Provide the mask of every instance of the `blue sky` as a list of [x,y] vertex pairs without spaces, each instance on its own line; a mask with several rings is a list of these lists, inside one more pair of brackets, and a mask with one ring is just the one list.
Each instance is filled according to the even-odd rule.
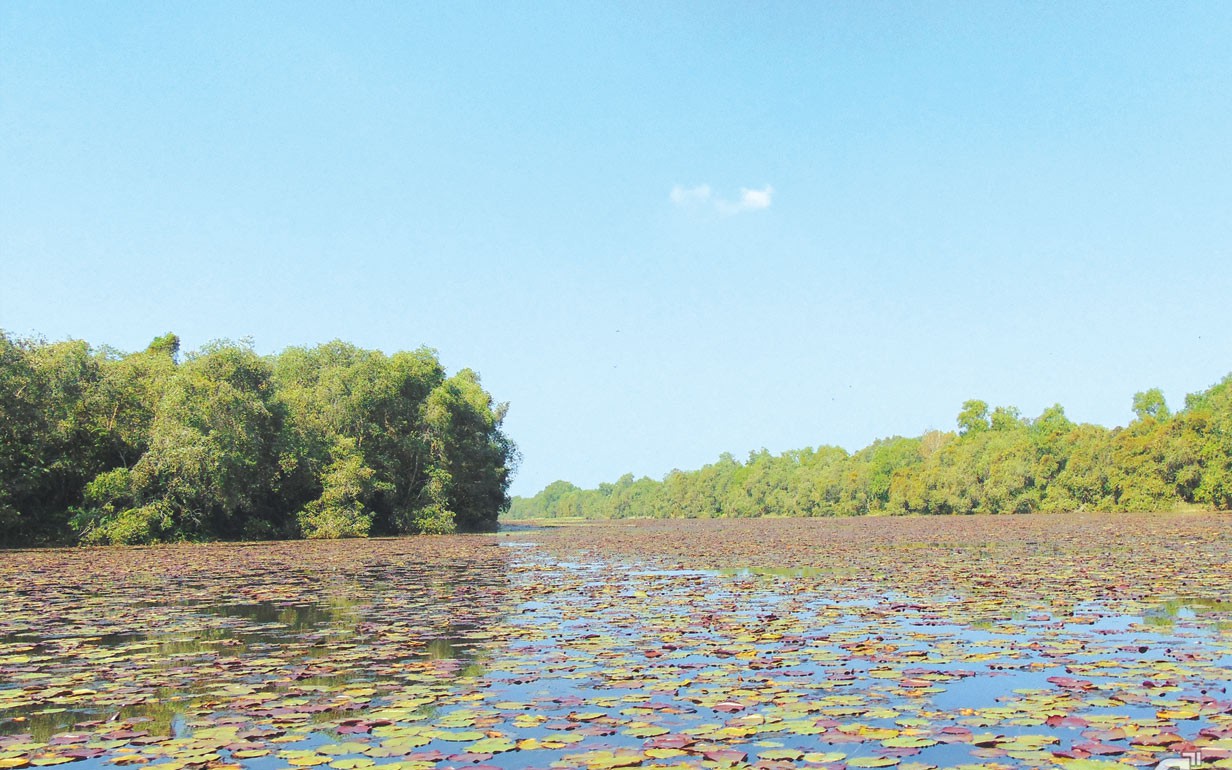
[[261,353],[338,338],[385,351],[434,346],[450,371],[469,365],[498,399],[512,402],[506,427],[525,455],[513,492],[529,495],[559,477],[588,487],[628,472],[655,477],[763,447],[775,452],[830,442],[855,450],[880,437],[951,428],[962,400],[977,397],[1034,415],[1058,401],[1076,421],[1125,424],[1133,392],[1159,385],[1174,405],[1232,371],[1232,4],[1212,3],[299,3],[6,2],[0,13],[0,329],[134,349],[171,330],[191,349],[215,338],[252,338]]

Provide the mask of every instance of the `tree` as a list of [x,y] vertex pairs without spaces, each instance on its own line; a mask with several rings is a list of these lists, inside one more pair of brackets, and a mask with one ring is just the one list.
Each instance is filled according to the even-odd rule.
[[1192,501],[1222,509],[1232,509],[1232,373],[1206,391],[1188,395],[1186,399],[1186,408],[1180,417],[1188,449],[1196,457],[1199,477],[1192,489]]
[[[269,365],[247,346],[223,341],[210,344],[174,371],[154,411],[148,448],[131,470],[123,474],[97,479],[91,489],[98,515],[90,519],[87,539],[94,542],[144,542],[186,539],[226,539],[286,536],[294,532],[278,492],[283,465],[280,448],[284,409],[274,396]],[[120,510],[116,503],[126,498],[132,506]]]
[[161,337],[155,338],[147,348],[147,352],[153,354],[162,356],[168,358],[174,363],[178,362],[181,344],[179,336],[169,332]]
[[427,512],[452,521],[452,526],[464,531],[493,530],[497,527],[497,516],[510,506],[507,491],[516,455],[515,447],[501,429],[509,405],[494,403],[490,395],[481,388],[478,374],[468,369],[463,369],[433,390],[424,406],[425,420],[437,476],[439,488],[429,490]]
[[364,537],[370,532],[373,516],[366,511],[364,501],[370,499],[377,485],[373,478],[376,472],[364,465],[352,439],[341,437],[330,455],[334,458],[321,476],[322,494],[306,505],[298,514],[298,522],[302,536],[313,539],[353,537]]
[[1019,429],[1025,427],[1026,423],[1023,419],[1019,410],[1015,407],[1009,407],[999,406],[994,409],[991,415],[990,422],[991,429],[995,431],[1007,431]]
[[988,414],[988,404],[981,400],[972,399],[964,402],[961,410],[957,417],[957,422],[960,435],[965,435],[982,432],[990,427],[990,422]]
[[375,534],[399,534],[423,531],[424,510],[433,503],[425,498],[443,493],[448,481],[433,462],[423,409],[428,396],[445,378],[435,352],[427,348],[388,356],[336,340],[313,348],[289,348],[274,360],[274,381],[287,408],[291,441],[298,447],[294,484],[300,491],[297,506],[309,506],[298,519],[314,528],[322,508],[335,508],[336,502],[330,502],[329,480],[345,468],[353,482],[364,480],[359,486],[349,485],[356,494],[349,511],[363,510],[369,518],[369,531]]
[[257,355],[247,343],[216,342],[186,356],[181,365],[179,337],[170,333],[157,338],[143,351],[127,355],[106,348],[96,351],[80,340],[55,343],[11,338],[0,330],[0,546],[63,542],[74,536],[88,543],[135,543],[152,541],[284,537],[338,537],[495,527],[496,516],[508,503],[506,489],[517,451],[500,428],[507,406],[493,402],[469,369],[447,379],[434,351],[426,348],[387,356],[337,341],[309,349],[293,348],[268,360]]
[[1146,391],[1135,393],[1133,397],[1133,410],[1138,420],[1152,419],[1157,420],[1166,420],[1171,416],[1163,394],[1159,388],[1152,388]]
[[81,503],[83,487],[90,478],[115,464],[99,424],[97,393],[100,376],[100,361],[85,342],[78,340],[50,343],[39,340],[13,340],[0,333],[0,437],[0,542],[15,544],[44,544],[63,541],[68,537],[70,510]]

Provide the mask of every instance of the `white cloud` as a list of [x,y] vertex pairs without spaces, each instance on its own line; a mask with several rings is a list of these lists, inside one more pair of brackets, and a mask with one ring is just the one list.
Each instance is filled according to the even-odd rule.
[[741,202],[744,207],[748,209],[764,209],[770,207],[774,190],[772,186],[766,185],[763,189],[757,190],[742,188]]
[[685,206],[703,203],[710,199],[711,193],[711,188],[707,185],[704,184],[689,188],[686,188],[679,185],[674,186],[669,197],[673,203],[679,206]]
[[734,202],[722,200],[716,200],[716,206],[720,213],[727,215],[732,215],[744,212],[767,209],[772,205],[773,187],[767,184],[764,188],[758,189],[741,188],[741,192],[738,200]]
[[670,200],[677,206],[688,207],[712,205],[717,212],[724,215],[733,215],[745,212],[767,209],[771,206],[774,191],[772,186],[768,185],[760,189],[741,188],[739,197],[735,202],[713,196],[712,190],[709,185],[702,184],[692,187],[674,186],[670,194]]

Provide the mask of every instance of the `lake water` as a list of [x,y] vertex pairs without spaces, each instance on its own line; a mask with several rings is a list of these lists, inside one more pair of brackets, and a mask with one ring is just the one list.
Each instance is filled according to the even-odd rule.
[[1055,516],[619,522],[525,529],[487,536],[0,552],[0,769],[74,762],[79,767],[331,767],[336,770],[471,767],[944,767],[1147,766],[1197,750],[1211,767],[1232,762],[1232,518],[1226,515]]

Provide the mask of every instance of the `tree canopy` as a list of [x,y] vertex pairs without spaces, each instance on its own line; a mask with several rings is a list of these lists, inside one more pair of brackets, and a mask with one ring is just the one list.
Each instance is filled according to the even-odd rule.
[[0,330],[0,546],[63,543],[139,543],[184,540],[343,537],[495,529],[498,515],[509,506],[507,490],[518,452],[501,428],[507,405],[495,403],[471,369],[447,377],[434,351],[426,348],[387,355],[338,341],[264,357],[242,342],[218,341],[183,355],[174,333],[156,338],[144,352],[124,354],[78,341],[59,342],[14,338]]
[[661,480],[627,476],[589,491],[559,480],[531,498],[513,498],[510,518],[556,518],[816,516],[846,516],[870,514],[947,514],[1094,511],[1160,511],[1192,506],[1214,509],[1232,509],[1232,378],[1231,374],[1210,389],[1187,397],[1185,409],[1172,414],[1158,388],[1134,394],[1132,404],[1136,419],[1124,428],[1111,429],[1069,421],[1060,405],[1051,406],[1033,419],[1024,418],[1017,408],[971,399],[961,405],[954,432],[933,431],[917,438],[888,437],[852,454],[839,447],[796,450],[774,456],[764,450],[751,453],[743,463],[726,453],[717,462],[692,472],[673,471]]

